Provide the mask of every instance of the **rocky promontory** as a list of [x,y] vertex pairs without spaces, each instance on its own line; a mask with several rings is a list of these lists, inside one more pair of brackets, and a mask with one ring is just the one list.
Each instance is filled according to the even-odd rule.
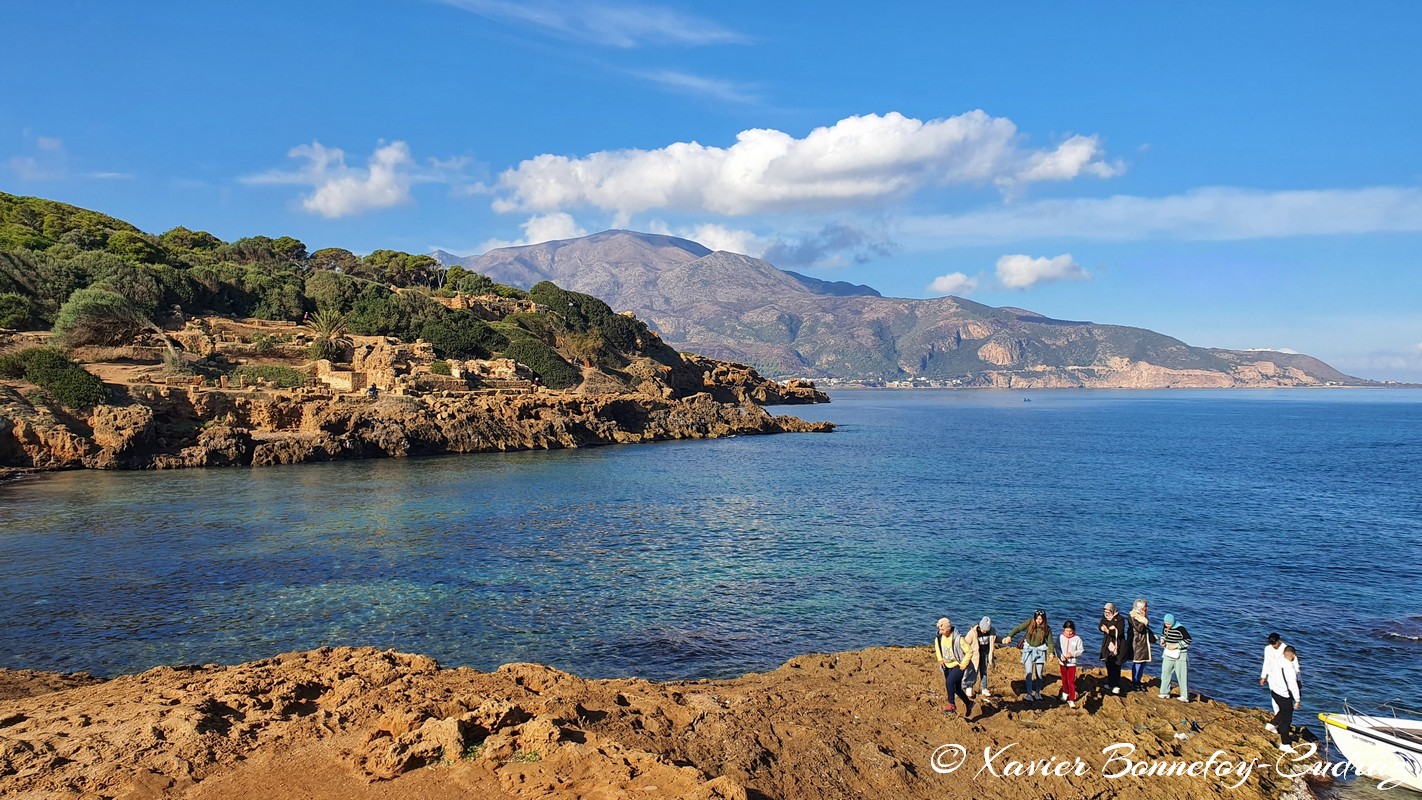
[[[42,679],[37,673],[0,672],[0,796],[57,798],[327,799],[596,798],[940,798],[1235,798],[1261,800],[1299,792],[1305,763],[1284,759],[1264,727],[1264,711],[1238,709],[1200,697],[1187,706],[1146,691],[1117,697],[1101,690],[1102,675],[1087,669],[1077,682],[1084,702],[1068,709],[1051,675],[1044,702],[1018,701],[1008,680],[995,675],[993,703],[968,717],[944,713],[941,676],[927,646],[799,656],[776,670],[723,681],[587,680],[547,666],[511,663],[491,672],[443,667],[426,657],[368,648],[326,648],[232,666],[163,667],[98,683],[88,676]],[[1174,765],[1211,764],[1209,769],[1160,775]]]
[[[585,351],[582,365],[566,364],[568,378],[557,387],[544,384],[538,372],[511,358],[441,359],[431,343],[380,336],[343,335],[333,346],[333,359],[310,359],[311,329],[289,323],[211,316],[185,319],[166,330],[140,334],[120,345],[76,347],[63,354],[44,346],[52,337],[41,332],[0,334],[0,360],[14,360],[24,375],[0,374],[0,470],[151,469],[221,466],[258,466],[328,460],[561,448],[749,434],[831,431],[834,425],[769,414],[762,405],[829,402],[811,381],[770,381],[748,366],[680,353],[645,331],[633,351],[619,354],[616,360]],[[53,386],[56,367],[91,383],[106,401],[78,406],[57,402]],[[500,307],[481,310],[487,314],[539,314],[537,304],[516,305],[492,296],[472,301]],[[463,296],[458,314],[480,312]]]
[[0,466],[47,469],[129,469],[267,465],[343,459],[562,448],[675,439],[705,439],[740,434],[829,431],[834,425],[772,415],[752,403],[721,402],[704,392],[682,398],[633,393],[591,394],[533,393],[516,395],[388,396],[374,399],[348,395],[301,395],[271,391],[218,391],[176,386],[129,386],[131,402],[122,406],[100,405],[79,419],[0,384]]

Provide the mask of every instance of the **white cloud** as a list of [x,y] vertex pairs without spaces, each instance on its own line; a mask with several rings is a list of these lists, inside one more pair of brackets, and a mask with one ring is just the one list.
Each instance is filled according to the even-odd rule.
[[1317,235],[1339,235],[1390,232],[1422,232],[1422,189],[1384,186],[1353,189],[1270,191],[1212,186],[1165,197],[1116,196],[1098,199],[1049,200],[1003,206],[959,215],[920,216],[902,221],[899,233],[921,245],[975,245],[1013,243],[1036,238],[1074,238],[1105,241],[1132,241],[1159,239],[1220,241]]
[[1005,181],[1009,183],[1028,183],[1036,181],[1052,181],[1069,180],[1085,173],[1100,178],[1111,178],[1124,173],[1124,166],[1119,162],[1109,163],[1101,159],[1103,155],[1099,142],[1093,137],[1077,135],[1065,141],[1054,150],[1034,153],[1027,159],[1027,163],[1019,173]]
[[26,129],[24,137],[32,149],[32,154],[12,157],[5,163],[18,180],[25,182],[57,181],[74,179],[89,180],[122,180],[131,179],[133,174],[109,170],[82,172],[76,171],[71,165],[70,155],[61,139],[42,135],[33,135]]
[[579,40],[614,47],[711,45],[745,43],[749,38],[710,20],[658,5],[631,3],[595,2],[588,0],[441,0],[447,4],[489,18],[534,28],[565,39]]
[[621,218],[652,209],[732,215],[800,210],[853,209],[907,196],[928,185],[993,184],[1013,191],[1038,180],[1066,180],[1082,175],[1117,175],[1120,166],[1105,164],[1096,138],[1076,136],[1051,151],[1022,150],[1017,128],[1010,120],[977,111],[925,122],[895,113],[849,117],[798,138],[774,129],[753,129],[740,132],[734,145],[724,148],[683,141],[655,150],[600,151],[578,159],[545,153],[502,173],[499,184],[505,194],[494,201],[495,211],[551,211],[590,206],[614,212]]
[[697,242],[711,249],[759,257],[763,253],[765,245],[761,237],[749,231],[734,229],[722,225],[709,223],[694,226],[683,230],[680,236]]
[[751,231],[731,228],[723,225],[712,223],[673,227],[662,221],[656,219],[646,226],[647,232],[678,237],[698,243],[714,251],[719,250],[757,257],[762,256],[768,244],[764,238]]
[[761,102],[755,93],[743,85],[719,79],[704,77],[676,71],[661,70],[649,72],[634,72],[635,76],[684,94],[701,95],[738,104],[753,105]]
[[934,294],[966,296],[976,289],[979,281],[961,272],[953,272],[935,278],[927,287],[927,291]]
[[314,187],[312,193],[301,198],[303,209],[330,218],[339,218],[412,203],[411,187],[419,183],[451,183],[462,179],[461,171],[471,163],[469,158],[429,159],[424,167],[415,162],[407,143],[399,141],[379,145],[370,157],[364,169],[347,166],[344,150],[314,142],[293,147],[287,157],[307,160],[306,164],[294,171],[274,170],[243,177],[240,182],[250,185],[302,185]]
[[1051,258],[1012,254],[1002,256],[996,263],[996,276],[1003,287],[1011,289],[1025,289],[1042,282],[1069,280],[1085,280],[1090,277],[1081,266],[1074,262],[1070,254],[1064,254]]
[[509,240],[489,239],[480,246],[480,253],[500,248],[522,246],[544,242],[576,238],[587,235],[587,231],[577,224],[575,220],[570,214],[562,212],[533,216],[524,222],[522,226],[525,235],[517,240]]
[[302,204],[305,209],[329,218],[337,218],[406,204],[411,201],[408,169],[412,162],[408,146],[403,142],[395,142],[377,149],[370,159],[368,168],[364,174],[353,174],[352,170],[338,177],[332,177],[319,183],[314,193],[304,198]]

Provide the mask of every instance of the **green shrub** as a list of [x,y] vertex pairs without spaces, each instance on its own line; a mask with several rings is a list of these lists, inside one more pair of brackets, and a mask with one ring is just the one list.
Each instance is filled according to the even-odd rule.
[[430,372],[435,375],[450,376],[452,372],[450,365],[446,360],[438,360],[431,363],[430,368]]
[[35,317],[33,306],[29,299],[22,295],[15,293],[0,294],[0,329],[9,329],[22,330],[30,327]]
[[525,365],[541,378],[545,386],[555,389],[569,388],[581,382],[581,372],[566,361],[553,349],[539,340],[531,338],[511,342],[503,351],[503,355]]
[[317,340],[310,343],[305,349],[305,354],[308,360],[319,360],[323,359],[335,362],[340,361],[341,351],[340,345],[336,341],[328,340]]
[[450,311],[425,322],[420,331],[420,337],[431,344],[441,357],[462,359],[487,358],[492,351],[506,345],[508,340],[487,323],[465,311]]
[[100,380],[53,348],[36,347],[0,356],[0,377],[25,380],[36,385],[50,398],[66,408],[75,409],[91,406],[108,401],[108,391]]
[[572,329],[565,325],[561,316],[546,312],[521,312],[505,316],[503,322],[515,325],[545,343],[553,343],[557,338],[558,334],[568,332]]
[[289,367],[277,365],[243,365],[234,369],[230,375],[230,380],[235,382],[243,378],[250,384],[262,379],[280,388],[295,388],[303,386],[310,380],[310,376],[303,372]]
[[499,283],[482,274],[469,271],[457,265],[449,268],[444,274],[444,285],[446,289],[473,295],[486,295],[490,294],[511,299],[526,299],[529,293],[514,287]]
[[[634,318],[615,313],[608,304],[593,296],[561,289],[551,282],[545,281],[537,284],[529,290],[528,296],[535,302],[548,307],[551,312],[564,318],[568,330],[579,333],[595,329],[600,333],[607,346],[619,353],[639,352],[646,333],[645,324]],[[513,315],[523,317],[527,315]]]
[[75,291],[59,310],[52,332],[61,342],[70,347],[88,344],[111,344],[121,342],[149,325],[143,313],[132,300],[115,292],[99,288],[86,288]]
[[644,341],[648,338],[645,324],[634,318],[617,314],[599,320],[594,326],[601,334],[607,345],[619,353],[631,353],[640,352]]

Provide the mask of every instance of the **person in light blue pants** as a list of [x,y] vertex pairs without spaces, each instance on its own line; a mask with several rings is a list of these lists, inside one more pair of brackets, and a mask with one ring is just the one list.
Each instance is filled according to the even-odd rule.
[[1163,699],[1169,697],[1172,679],[1178,680],[1180,691],[1179,701],[1189,703],[1188,684],[1188,650],[1192,640],[1188,630],[1176,620],[1172,614],[1166,614],[1164,618],[1164,626],[1159,640],[1163,648],[1162,657],[1161,686],[1159,697]]

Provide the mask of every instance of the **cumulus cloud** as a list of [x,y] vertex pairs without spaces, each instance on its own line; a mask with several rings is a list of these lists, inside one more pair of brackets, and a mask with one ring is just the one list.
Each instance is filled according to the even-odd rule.
[[996,275],[999,282],[1003,287],[1011,289],[1026,289],[1038,283],[1068,280],[1085,280],[1089,278],[1088,273],[1067,254],[1050,258],[1013,254],[1001,256],[996,263]]
[[1096,199],[1049,200],[1017,204],[955,215],[921,216],[904,220],[899,227],[900,234],[919,243],[965,245],[1009,243],[1036,238],[1074,238],[1105,241],[1134,241],[1158,239],[1219,241],[1318,235],[1334,235],[1422,231],[1422,189],[1384,186],[1353,189],[1270,191],[1212,186],[1165,197],[1118,196]]
[[589,0],[441,0],[447,4],[489,18],[538,30],[565,39],[584,41],[611,47],[670,46],[732,44],[749,42],[747,37],[710,20],[660,5],[633,3],[593,2]]
[[489,239],[482,245],[479,252],[486,252],[499,248],[523,246],[545,242],[576,238],[587,235],[587,231],[581,227],[571,215],[565,212],[557,212],[549,214],[532,216],[521,225],[524,234],[520,239],[514,240]]
[[768,242],[760,235],[748,230],[738,229],[715,223],[673,226],[661,220],[655,220],[645,226],[646,232],[678,237],[699,243],[712,250],[719,250],[757,257],[762,257]]
[[303,199],[302,204],[305,209],[329,218],[337,218],[362,213],[366,211],[394,207],[410,202],[410,180],[408,169],[412,162],[408,146],[403,142],[395,142],[375,150],[363,174],[348,170],[342,176],[329,178],[318,183],[315,192]]
[[866,263],[876,258],[889,257],[898,247],[884,237],[874,235],[854,225],[839,222],[826,225],[818,232],[795,239],[777,239],[764,249],[763,258],[778,266],[841,266]]
[[928,292],[940,295],[949,295],[966,296],[976,289],[978,285],[978,280],[961,272],[953,272],[935,278],[927,288]]
[[1050,151],[1023,150],[1016,126],[1009,120],[977,110],[953,117],[924,122],[895,112],[849,117],[798,138],[774,129],[743,130],[731,147],[706,146],[696,142],[677,142],[655,150],[634,149],[598,152],[579,158],[543,153],[500,175],[501,196],[494,201],[495,211],[553,211],[586,206],[615,212],[621,218],[652,209],[734,216],[766,212],[853,209],[907,196],[928,185],[993,184],[1016,191],[1030,182],[1068,180],[1082,175],[1111,176],[1121,167],[1107,164],[1096,137],[1075,136]]
[[313,191],[301,198],[302,208],[328,218],[340,218],[412,203],[411,187],[418,183],[456,181],[470,161],[466,158],[431,159],[423,166],[417,163],[405,141],[397,141],[377,146],[364,168],[348,167],[344,150],[314,142],[293,147],[287,154],[289,158],[304,159],[307,163],[295,170],[273,170],[243,177],[240,182],[250,185],[304,185],[313,187]]

